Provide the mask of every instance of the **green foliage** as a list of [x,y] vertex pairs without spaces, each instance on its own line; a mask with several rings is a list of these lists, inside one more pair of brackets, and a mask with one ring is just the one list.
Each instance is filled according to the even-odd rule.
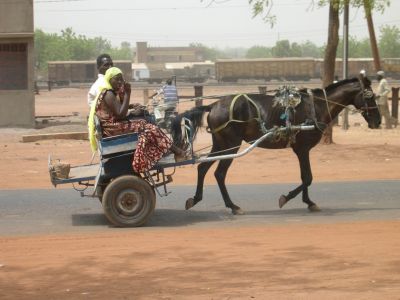
[[192,43],[188,46],[192,47],[200,49],[199,50],[203,55],[204,60],[209,60],[214,61],[219,58],[226,58],[226,56],[222,51],[217,48],[211,48],[200,43]]
[[275,46],[273,46],[271,50],[272,52],[273,57],[290,57],[291,55],[291,49],[290,42],[287,40],[280,40],[282,41],[277,41]]
[[325,51],[324,47],[318,46],[314,44],[314,43],[310,41],[307,41],[301,44],[302,53],[302,56],[305,57],[321,58],[323,57],[324,49]]
[[[358,8],[363,7],[366,3],[368,11],[377,11],[382,13],[385,9],[385,8],[390,6],[390,0],[328,0],[309,0],[311,6],[315,1],[318,6],[324,6],[329,5],[332,1],[336,7],[343,8],[343,6],[347,1],[352,7],[356,7]],[[272,14],[273,2],[272,0],[247,0],[250,5],[253,13],[253,17],[261,16],[264,21],[272,27],[276,22],[276,16]]]
[[[108,52],[110,55],[114,60],[118,59],[123,60],[132,60],[133,58],[133,49],[130,43],[128,42],[122,42],[119,48],[111,48]],[[106,52],[108,51],[104,51],[102,52]]]
[[271,48],[266,47],[262,46],[254,46],[250,48],[249,48],[246,54],[246,58],[267,58],[272,57]]
[[61,31],[61,34],[50,33],[46,33],[39,29],[35,30],[35,52],[36,66],[38,70],[47,70],[47,61],[68,60],[95,60],[98,55],[102,53],[108,53],[112,56],[114,60],[123,59],[132,60],[133,50],[130,44],[126,42],[123,42],[120,47],[114,48],[109,41],[101,37],[89,38],[83,35],[76,35],[72,28],[67,28]]
[[267,23],[271,25],[271,28],[276,22],[276,16],[271,14],[271,10],[273,5],[273,1],[271,0],[248,0],[249,3],[252,7],[253,17],[255,17],[261,15],[263,20]]
[[324,47],[319,47],[310,41],[308,41],[301,43],[291,43],[287,40],[283,40],[276,42],[275,46],[271,47],[271,48],[263,46],[254,46],[249,49],[246,54],[246,58],[258,58],[281,57],[306,57],[321,58],[323,55]]
[[[363,40],[358,40],[353,36],[349,36],[348,42],[349,56],[349,57],[356,58],[361,58],[372,57],[370,42],[368,38],[362,39]],[[341,39],[338,46],[337,51],[337,57],[342,58],[343,56],[343,39]]]
[[[89,38],[82,35],[76,35],[71,28],[67,28],[59,34],[51,33],[46,33],[39,29],[35,30],[35,59],[37,68],[40,72],[47,70],[47,61],[66,60],[93,60],[101,53],[108,53],[115,59],[132,60],[133,50],[131,44],[123,41],[119,47],[113,47],[109,41],[101,37]],[[258,45],[247,48],[242,47],[221,49],[209,47],[200,43],[193,43],[189,46],[199,48],[202,52],[205,60],[209,60],[214,61],[219,58],[258,58],[281,57],[307,57],[322,58],[326,46],[318,46],[309,40],[302,43],[291,43],[287,40],[282,40],[277,42],[273,47],[269,47]],[[380,32],[379,47],[382,58],[388,57],[400,57],[400,29],[396,26],[391,26],[387,25],[380,28]],[[358,58],[372,57],[371,53],[370,40],[366,38],[359,40],[353,36],[349,36],[349,57]],[[342,57],[343,53],[342,39],[338,44],[337,57]]]
[[379,43],[380,53],[382,58],[389,58],[400,57],[400,31],[398,27],[394,26],[385,25],[380,28],[381,35],[380,38]]

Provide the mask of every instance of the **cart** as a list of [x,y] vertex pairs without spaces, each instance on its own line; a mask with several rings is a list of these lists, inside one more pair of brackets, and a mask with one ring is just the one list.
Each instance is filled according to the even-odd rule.
[[[51,183],[55,186],[65,184],[72,184],[82,197],[89,197],[98,198],[102,204],[105,215],[112,224],[118,227],[133,227],[140,226],[146,223],[154,211],[156,203],[156,193],[161,197],[169,195],[167,184],[172,182],[172,175],[175,167],[185,165],[217,160],[236,158],[247,154],[263,141],[268,138],[272,138],[284,131],[314,130],[314,126],[293,126],[289,128],[275,128],[268,130],[257,140],[244,150],[236,154],[207,157],[195,157],[193,150],[193,130],[190,120],[184,119],[183,125],[191,156],[187,161],[176,162],[172,153],[159,160],[155,166],[147,172],[138,174],[133,171],[131,162],[138,140],[138,134],[127,134],[105,138],[101,136],[101,129],[98,121],[96,121],[96,127],[99,150],[99,163],[92,163],[85,165],[71,166],[68,176],[61,178],[57,170],[56,160],[49,155],[48,165]],[[173,171],[167,175],[167,170]]]

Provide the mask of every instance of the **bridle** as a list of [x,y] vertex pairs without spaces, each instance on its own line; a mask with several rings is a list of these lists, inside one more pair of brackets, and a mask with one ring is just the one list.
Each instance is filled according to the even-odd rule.
[[[365,88],[364,84],[360,78],[358,79],[361,89],[361,90],[357,95],[361,93],[362,100],[363,104],[360,108],[350,109],[351,111],[358,112],[367,117],[370,115],[369,111],[374,109],[378,109],[377,105],[370,107],[368,105],[368,100],[373,99],[374,95],[373,91],[370,89]],[[307,93],[300,92],[300,94],[302,94],[310,96],[311,93],[311,95],[313,100],[321,100],[325,102],[326,104],[327,110],[329,115],[330,121],[332,121],[332,117],[329,106],[330,103],[340,106],[344,108],[348,106],[334,101],[330,100],[325,89],[322,89],[323,95],[325,97],[318,97],[314,95],[313,95],[312,91],[310,91],[306,94]]]
[[378,109],[378,107],[377,106],[369,107],[368,104],[368,100],[373,99],[374,95],[373,91],[370,89],[366,89],[362,80],[360,78],[359,81],[361,88],[361,92],[362,100],[364,104],[364,106],[359,108],[358,110],[361,111],[361,114],[365,114],[368,118],[369,114],[369,111],[374,109]]

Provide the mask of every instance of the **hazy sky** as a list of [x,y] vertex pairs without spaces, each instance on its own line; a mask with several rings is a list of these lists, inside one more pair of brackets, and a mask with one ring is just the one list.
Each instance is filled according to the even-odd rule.
[[[136,41],[148,41],[150,46],[185,46],[192,42],[199,42],[211,47],[217,46],[221,48],[238,46],[249,47],[254,45],[271,46],[275,44],[277,40],[287,39],[291,42],[302,42],[309,40],[319,45],[326,43],[326,39],[328,20],[328,8],[311,7],[313,0],[275,0],[271,13],[277,16],[277,24],[272,28],[263,22],[260,17],[252,18],[251,9],[247,0],[217,0],[210,6],[210,0],[203,1],[197,0],[116,0],[111,1],[99,0],[34,0],[35,28],[39,28],[47,32],[59,32],[67,27],[72,27],[75,32],[90,37],[101,36],[109,40],[116,46],[123,41],[127,41],[134,45]],[[381,15],[376,12],[373,16],[377,35],[382,25],[397,25],[400,29],[400,0],[391,0],[391,6]],[[363,10],[350,8],[350,34],[359,38],[367,37],[368,33]]]

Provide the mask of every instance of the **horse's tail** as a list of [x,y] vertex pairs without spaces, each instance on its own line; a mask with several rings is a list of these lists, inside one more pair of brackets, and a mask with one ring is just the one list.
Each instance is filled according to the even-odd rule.
[[205,113],[211,111],[212,105],[204,106],[195,107],[189,110],[182,113],[175,117],[171,125],[171,134],[175,145],[181,146],[183,143],[183,139],[181,127],[181,123],[183,118],[189,119],[193,128],[193,133],[192,139],[194,140],[199,129],[203,124],[203,117]]

